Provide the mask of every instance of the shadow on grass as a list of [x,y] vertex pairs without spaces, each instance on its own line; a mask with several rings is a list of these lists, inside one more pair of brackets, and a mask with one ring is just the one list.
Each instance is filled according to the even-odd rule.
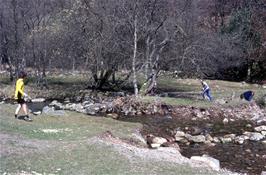
[[15,119],[21,120],[28,121],[26,122],[31,122],[32,120],[33,119],[29,119],[27,116],[23,115],[24,116],[19,116]]

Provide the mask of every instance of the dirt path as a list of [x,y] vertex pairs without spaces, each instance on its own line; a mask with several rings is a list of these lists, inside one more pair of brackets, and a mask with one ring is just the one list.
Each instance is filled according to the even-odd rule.
[[32,139],[25,139],[23,136],[19,135],[3,133],[0,133],[0,143],[1,147],[0,152],[0,156],[3,157],[15,155],[22,155],[38,153],[44,153],[50,149],[52,149],[59,145],[56,141],[51,141]]

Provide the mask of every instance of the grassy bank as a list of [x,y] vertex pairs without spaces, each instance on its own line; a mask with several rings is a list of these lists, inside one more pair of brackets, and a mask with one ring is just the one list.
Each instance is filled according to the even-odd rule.
[[[178,79],[171,77],[168,76],[164,77],[159,77],[158,82],[158,92],[161,97],[149,96],[143,97],[143,101],[152,102],[159,99],[161,101],[167,104],[174,105],[186,105],[207,107],[210,106],[218,104],[208,102],[203,100],[201,96],[201,85],[199,80],[195,79]],[[41,97],[53,99],[63,99],[66,97],[72,98],[81,95],[81,91],[85,90],[87,86],[91,84],[89,76],[79,75],[80,74],[74,75],[70,74],[66,75],[48,76],[47,79],[48,85],[48,89],[44,89],[36,86],[35,82],[36,80],[32,78],[28,78],[26,89],[32,97]],[[214,100],[221,99],[227,102],[224,106],[231,105],[240,105],[238,104],[247,103],[240,100],[240,94],[247,90],[253,90],[255,93],[254,101],[259,101],[266,93],[266,89],[260,85],[254,84],[249,84],[242,82],[234,82],[215,80],[207,80],[207,82],[211,88],[211,92]],[[14,92],[14,83],[9,82],[8,77],[2,76],[0,79],[0,95],[4,95],[11,98]],[[143,78],[139,77],[140,83],[143,82]],[[174,95],[168,95],[174,93]],[[165,97],[162,97],[165,93]],[[130,86],[130,84],[126,86]],[[97,93],[94,95],[98,95]]]

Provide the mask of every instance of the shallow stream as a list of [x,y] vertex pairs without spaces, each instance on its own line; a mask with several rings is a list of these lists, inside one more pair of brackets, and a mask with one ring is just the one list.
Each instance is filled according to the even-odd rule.
[[[203,143],[195,143],[190,145],[179,143],[181,150],[181,154],[189,158],[192,156],[200,156],[206,154],[219,160],[222,168],[225,168],[237,172],[252,174],[259,174],[263,171],[266,171],[266,145],[258,142],[245,141],[242,145],[231,143],[226,143],[224,144],[218,143],[214,146],[209,146]],[[142,123],[144,127],[141,132],[144,137],[149,134],[166,138],[174,137],[174,132],[176,129],[184,131],[193,135],[209,133],[212,137],[217,136],[223,136],[227,134],[234,134],[239,135],[246,131],[252,131],[256,125],[250,121],[240,120],[223,124],[223,122],[218,120],[198,120],[194,121],[190,119],[182,118],[173,118],[169,116],[164,117],[162,116],[142,116],[138,117],[121,117],[120,120],[125,121]]]

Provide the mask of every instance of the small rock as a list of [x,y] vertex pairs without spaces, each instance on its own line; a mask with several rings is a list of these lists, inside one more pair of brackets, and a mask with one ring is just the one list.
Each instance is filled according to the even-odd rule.
[[224,143],[228,143],[232,142],[232,138],[228,137],[229,138],[220,137],[221,142]]
[[266,175],[266,171],[262,171],[261,174],[262,175]]
[[194,111],[197,118],[202,118],[203,116],[202,112],[200,111]]
[[177,137],[184,137],[185,135],[186,134],[182,131],[177,131],[175,135]]
[[264,136],[266,136],[266,131],[261,131],[261,134]]
[[90,101],[83,101],[82,104],[83,106],[90,105],[94,103],[91,99]]
[[35,98],[37,99],[32,99],[31,102],[44,102],[46,100],[43,98]]
[[208,134],[205,136],[206,140],[207,141],[212,142],[213,141],[213,137],[209,134]]
[[152,139],[152,143],[156,144],[160,144],[161,145],[167,142],[168,141],[164,138],[160,137],[155,137]]
[[221,142],[219,138],[217,137],[213,137],[213,142],[216,143],[220,143]]
[[223,136],[225,137],[223,138],[231,138],[232,140],[235,139],[236,135],[237,134],[228,134]]
[[153,143],[149,145],[152,147],[150,148],[158,148],[162,145],[157,143]]
[[226,118],[224,118],[223,123],[226,124],[230,121]]
[[237,136],[236,138],[235,136],[234,142],[238,144],[243,144],[246,139],[245,136]]
[[83,104],[79,103],[75,105],[74,110],[81,113],[85,113],[86,111],[82,105]]
[[246,126],[247,128],[251,128],[253,126],[251,124],[247,124]]
[[70,99],[69,98],[65,98],[64,101],[64,103],[70,103]]
[[116,119],[120,116],[118,114],[114,113],[110,113],[106,115],[108,116],[106,117],[114,118],[112,119]]
[[136,115],[140,116],[141,114],[142,116],[142,112],[141,111],[137,111]]
[[101,112],[99,111],[105,108],[105,105],[98,103],[94,103],[96,104],[90,104],[85,106],[87,107],[84,107],[87,114],[92,115],[96,115],[94,114]]

